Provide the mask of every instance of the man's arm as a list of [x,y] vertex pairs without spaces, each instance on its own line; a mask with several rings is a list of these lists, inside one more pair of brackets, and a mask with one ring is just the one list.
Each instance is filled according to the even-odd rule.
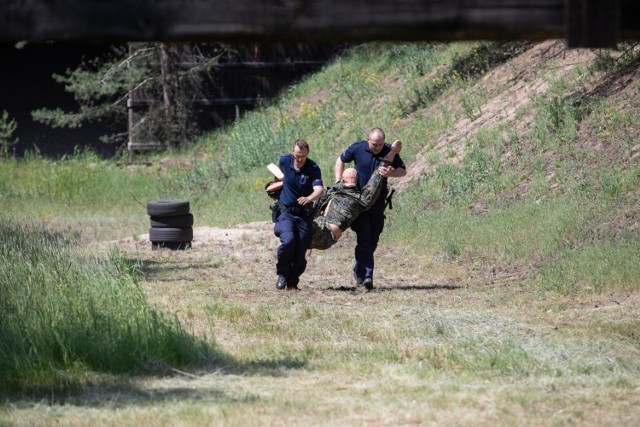
[[390,178],[395,178],[404,177],[407,173],[406,169],[401,167],[402,168],[393,169],[395,168],[389,167],[380,167],[380,174],[385,177]]
[[335,177],[335,182],[337,182],[341,180],[345,167],[345,163],[341,160],[340,156],[339,156],[336,161],[334,169]]
[[314,186],[313,188],[313,192],[308,196],[298,197],[297,201],[299,205],[305,205],[319,199],[322,195],[324,191],[324,187],[322,186]]
[[275,180],[266,186],[265,191],[270,192],[274,191],[281,190],[283,186],[283,181],[279,181]]

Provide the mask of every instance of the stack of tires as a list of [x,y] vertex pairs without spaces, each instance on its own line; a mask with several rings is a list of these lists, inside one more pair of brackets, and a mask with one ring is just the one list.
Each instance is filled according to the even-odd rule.
[[147,202],[147,213],[150,217],[151,228],[149,230],[149,239],[152,244],[152,249],[162,248],[177,249],[190,249],[193,238],[193,227],[194,220],[193,216],[190,212],[190,205],[188,201],[184,200],[157,200]]

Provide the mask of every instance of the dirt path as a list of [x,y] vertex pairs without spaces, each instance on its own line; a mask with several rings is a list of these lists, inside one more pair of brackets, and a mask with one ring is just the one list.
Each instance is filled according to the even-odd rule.
[[[398,298],[410,297],[412,293],[427,298],[433,298],[439,293],[451,294],[451,290],[468,285],[468,278],[459,270],[413,255],[410,260],[400,249],[386,245],[384,233],[376,257],[375,289],[371,292],[356,288],[351,271],[356,234],[348,230],[339,243],[327,251],[312,250],[308,255],[308,267],[302,278],[299,291],[276,291],[275,286],[275,254],[279,241],[273,234],[273,223],[265,221],[243,224],[232,228],[194,227],[194,239],[190,250],[153,250],[146,235],[109,242],[108,245],[116,245],[123,251],[140,258],[144,264],[145,276],[144,282],[151,299],[171,309],[182,306],[195,299],[212,296],[239,301],[248,299],[265,303],[282,299],[285,293],[293,302],[343,305],[376,304],[376,293],[399,293]],[[168,292],[158,292],[158,281],[162,281],[163,290]],[[169,287],[176,287],[175,291],[169,291]]]

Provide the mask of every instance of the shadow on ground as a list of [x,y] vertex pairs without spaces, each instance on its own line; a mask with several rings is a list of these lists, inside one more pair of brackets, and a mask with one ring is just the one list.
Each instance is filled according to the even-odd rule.
[[371,292],[383,292],[406,291],[415,291],[417,290],[422,291],[445,290],[455,290],[462,288],[458,285],[453,285],[434,284],[430,285],[409,285],[377,287],[371,290],[367,291],[362,287],[350,286],[328,287],[327,291],[348,292],[353,292],[353,293],[362,291]]
[[[225,375],[282,377],[288,375],[287,370],[304,368],[308,362],[302,358],[288,356],[257,361],[239,362],[219,351],[216,354],[217,360],[182,369],[166,368],[160,372],[144,375],[135,375],[125,374],[114,376],[107,373],[104,380],[92,380],[82,384],[41,386],[35,387],[24,386],[6,389],[3,385],[0,395],[0,409],[4,406],[29,406],[35,404],[62,405],[71,405],[100,408],[119,408],[127,406],[178,400],[212,401],[218,403],[238,403],[254,401],[260,397],[249,394],[235,395],[224,388],[224,382],[207,379],[209,375],[223,376]],[[152,388],[139,385],[148,380],[170,380],[174,382],[179,379],[178,386],[167,388]],[[215,385],[203,387],[202,381],[210,381]],[[197,388],[188,384],[198,382]]]

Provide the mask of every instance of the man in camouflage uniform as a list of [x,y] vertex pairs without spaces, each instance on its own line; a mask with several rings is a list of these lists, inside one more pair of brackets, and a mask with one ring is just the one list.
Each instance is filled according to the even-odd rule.
[[[380,195],[384,178],[377,169],[362,190],[357,189],[357,172],[354,168],[344,169],[341,180],[328,189],[319,201],[319,216],[313,220],[313,237],[310,249],[327,249],[337,242],[344,231],[348,229],[361,212],[368,210],[377,200]],[[399,141],[395,141],[390,151],[381,162],[382,167],[390,165],[395,155],[399,153],[403,144]]]

